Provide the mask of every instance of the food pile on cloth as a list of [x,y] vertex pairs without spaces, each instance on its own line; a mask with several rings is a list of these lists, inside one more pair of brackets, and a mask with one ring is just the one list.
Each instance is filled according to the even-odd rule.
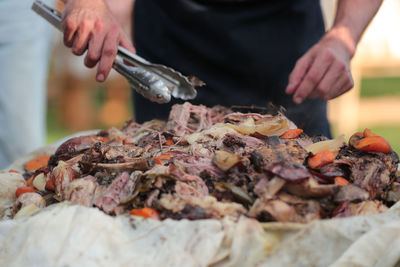
[[272,221],[306,223],[318,219],[332,218],[381,213],[400,199],[400,178],[396,176],[399,159],[386,140],[367,129],[363,132],[355,133],[346,145],[343,136],[331,141],[322,136],[308,136],[278,111],[274,114],[241,113],[219,106],[210,108],[186,104],[172,106],[168,122],[154,120],[141,124],[130,121],[121,129],[111,128],[92,135],[75,137],[61,144],[53,155],[43,155],[28,162],[25,166],[24,181],[19,180],[15,203],[4,212],[6,216],[17,218],[24,217],[52,204],[64,201],[88,207],[95,207],[110,215],[128,214],[160,220],[168,218],[176,220],[222,219],[228,217],[235,221],[244,216],[263,222]]
[[256,266],[396,266],[400,261],[400,183],[397,157],[386,140],[367,129],[353,135],[347,144],[343,137],[331,140],[321,136],[307,136],[281,113],[265,115],[254,113],[239,113],[223,107],[208,108],[186,104],[173,106],[168,122],[153,120],[140,125],[131,120],[121,129],[112,128],[70,138],[56,147],[47,147],[14,163],[10,169],[0,172],[0,216],[4,219],[0,223],[0,263],[5,266]]

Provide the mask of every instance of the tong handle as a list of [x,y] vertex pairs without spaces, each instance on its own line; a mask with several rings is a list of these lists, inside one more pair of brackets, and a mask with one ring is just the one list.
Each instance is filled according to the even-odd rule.
[[62,17],[60,12],[56,10],[51,8],[39,1],[35,1],[32,6],[32,10],[33,10],[38,14],[44,18],[55,27],[59,30],[63,32],[62,25]]

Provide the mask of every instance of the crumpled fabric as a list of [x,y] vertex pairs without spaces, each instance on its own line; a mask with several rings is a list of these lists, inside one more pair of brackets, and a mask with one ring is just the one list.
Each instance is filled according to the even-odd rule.
[[400,203],[394,206],[387,212],[376,215],[317,221],[308,224],[280,223],[261,223],[243,216],[237,223],[227,219],[221,220],[175,221],[169,219],[162,221],[126,216],[111,217],[96,209],[62,203],[47,208],[30,217],[16,220],[7,220],[0,222],[0,258],[3,266],[211,266],[215,267],[226,266],[393,266],[399,265],[400,255]]
[[[256,239],[259,234],[263,232],[259,224],[243,217],[237,224],[227,220],[208,220],[190,221],[186,220],[174,221],[169,219],[162,221],[124,216],[111,217],[96,209],[62,203],[50,207],[30,217],[22,219],[2,221],[0,225],[0,258],[3,266],[107,266],[205,266],[222,261],[228,263],[234,261],[233,265],[254,261],[260,254],[262,246],[249,246],[245,254],[230,255],[231,248],[238,244],[235,236],[242,236]],[[245,244],[239,242],[240,249],[247,244],[247,239]]]

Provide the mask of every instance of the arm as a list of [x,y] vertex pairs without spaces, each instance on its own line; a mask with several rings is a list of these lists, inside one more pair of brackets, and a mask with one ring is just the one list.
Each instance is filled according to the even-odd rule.
[[334,24],[332,28],[322,37],[320,41],[307,51],[297,62],[292,72],[289,77],[289,82],[285,92],[288,94],[293,94],[293,101],[299,105],[306,98],[320,98],[327,100],[337,97],[351,89],[354,85],[350,69],[350,61],[354,54],[357,45],[365,29],[380,7],[382,0],[339,0]]
[[112,14],[107,5],[103,0],[63,0],[65,7],[62,14],[62,23],[64,31],[64,44],[68,47],[72,48],[72,52],[76,55],[81,55],[88,49],[84,62],[87,67],[92,68],[98,63],[96,76],[96,80],[100,82],[104,81],[107,77],[111,69],[112,65],[117,53],[117,47],[119,45],[133,52],[135,51],[132,45],[119,24]]

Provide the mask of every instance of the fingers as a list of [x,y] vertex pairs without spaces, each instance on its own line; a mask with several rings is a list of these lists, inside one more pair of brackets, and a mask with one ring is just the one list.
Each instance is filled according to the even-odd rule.
[[337,97],[348,91],[353,88],[354,84],[354,82],[350,71],[345,70],[335,84],[333,84],[331,88],[326,94],[322,96],[322,99],[327,100],[329,100]]
[[91,32],[92,26],[91,28],[90,22],[82,22],[80,25],[78,30],[77,30],[73,41],[72,50],[73,53],[78,56],[82,55],[86,50],[88,45],[89,37],[90,39]]
[[76,21],[72,18],[71,17],[67,17],[62,23],[62,26],[64,30],[64,45],[70,48],[72,47],[74,39],[75,33],[77,31],[78,27],[78,25]]
[[286,92],[288,94],[292,94],[297,88],[300,84],[309,68],[312,62],[313,58],[312,53],[309,52],[297,61],[293,70],[289,76],[288,87],[287,85]]
[[327,71],[334,60],[334,54],[328,50],[326,52],[316,57],[310,68],[306,73],[304,78],[298,87],[295,91],[293,97],[293,101],[298,104],[299,104],[313,92],[324,76]]
[[119,41],[119,31],[110,31],[105,37],[100,59],[96,76],[96,80],[99,82],[103,82],[107,77],[111,69],[112,65],[117,53],[117,49]]
[[129,51],[133,53],[136,53],[136,51],[134,47],[127,37],[123,32],[120,37],[122,38],[120,38],[120,42],[119,44],[123,47],[127,49]]
[[329,92],[330,93],[335,84],[337,84],[339,78],[343,76],[344,75],[346,71],[346,67],[344,63],[340,61],[334,61],[330,66],[326,73],[319,83],[309,95],[308,97],[311,98],[318,98],[325,99],[325,98]]
[[88,51],[85,58],[84,62],[86,67],[92,68],[97,64],[101,56],[102,51],[103,47],[103,44],[105,36],[104,33],[100,32],[97,34],[93,34],[90,39],[88,46]]

